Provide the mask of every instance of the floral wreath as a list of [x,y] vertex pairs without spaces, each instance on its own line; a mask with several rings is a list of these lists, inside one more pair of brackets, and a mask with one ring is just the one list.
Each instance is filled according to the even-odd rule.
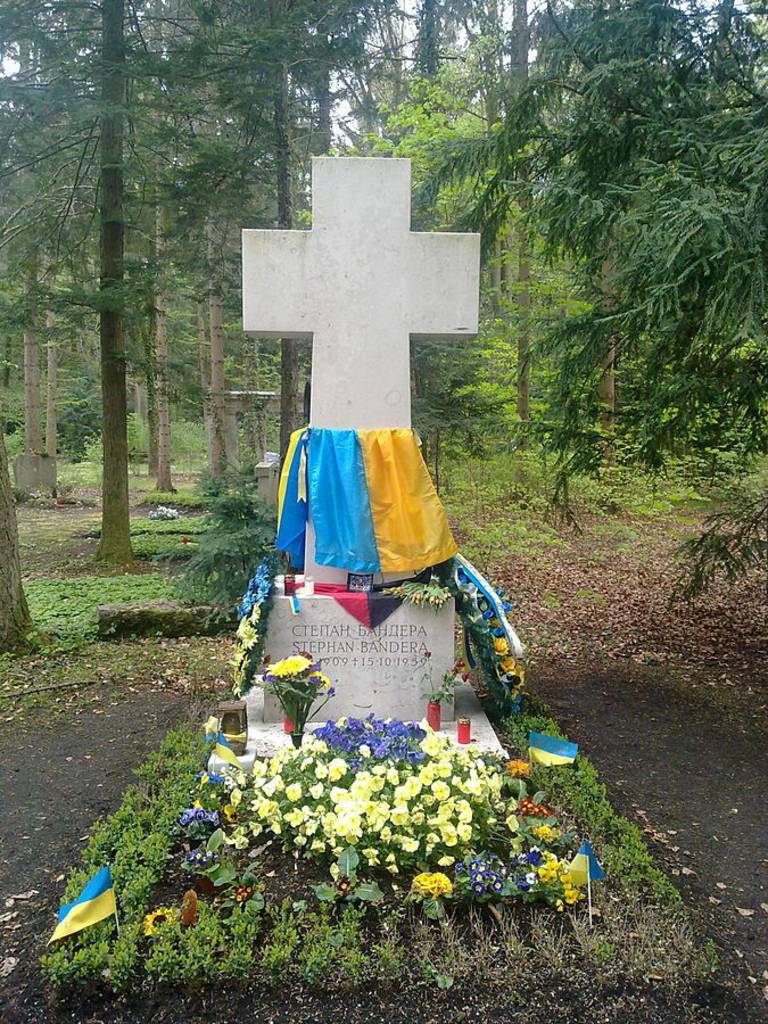
[[236,635],[236,649],[232,660],[233,674],[233,693],[239,698],[249,691],[253,683],[253,679],[262,665],[268,617],[272,604],[272,585],[277,559],[275,553],[264,557],[249,582],[246,592],[236,611],[240,620]]

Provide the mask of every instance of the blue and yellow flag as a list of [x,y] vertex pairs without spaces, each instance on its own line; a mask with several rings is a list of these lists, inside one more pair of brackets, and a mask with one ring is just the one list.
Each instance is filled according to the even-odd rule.
[[214,753],[222,760],[242,771],[242,767],[230,744],[223,733],[219,732],[216,736],[214,742]]
[[605,878],[605,873],[599,863],[590,843],[585,840],[580,849],[569,864],[569,871],[576,885],[585,885],[589,882]]
[[293,568],[303,568],[306,525],[310,516],[315,533],[315,561],[320,565],[334,566],[358,573],[415,571],[448,560],[458,552],[442,504],[434,488],[414,431],[406,428],[355,430],[311,428],[293,433],[284,464],[279,489],[277,549],[290,553]]
[[109,867],[104,867],[93,876],[76,899],[59,910],[58,922],[49,943],[88,927],[106,918],[116,914],[116,903],[113,882]]
[[531,731],[529,735],[529,758],[531,762],[549,766],[556,766],[570,764],[574,762],[578,752],[578,744],[548,735]]

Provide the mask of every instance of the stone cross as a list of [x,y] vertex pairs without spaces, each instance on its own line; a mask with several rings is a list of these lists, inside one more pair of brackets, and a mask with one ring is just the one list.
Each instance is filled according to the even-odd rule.
[[474,335],[478,329],[479,235],[410,231],[410,160],[387,158],[313,158],[313,224],[311,230],[243,230],[243,331],[264,337],[313,339],[310,424],[317,427],[359,429],[411,426],[410,373],[410,339]]
[[[344,429],[411,427],[410,340],[473,336],[478,328],[480,238],[476,234],[410,231],[411,160],[387,158],[314,158],[312,162],[313,222],[311,230],[243,230],[243,329],[260,337],[312,339],[311,426]],[[307,539],[306,572],[320,580],[339,582],[347,579],[344,571],[315,566],[313,557],[314,545],[310,522]]]

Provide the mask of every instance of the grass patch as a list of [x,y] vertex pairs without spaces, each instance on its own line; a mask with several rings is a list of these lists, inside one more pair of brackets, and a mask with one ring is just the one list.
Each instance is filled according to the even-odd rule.
[[46,638],[42,644],[47,650],[72,651],[94,641],[97,636],[97,607],[104,604],[174,597],[173,585],[166,575],[159,573],[129,574],[118,576],[86,576],[69,579],[37,579],[25,581],[24,586],[33,620],[38,631]]

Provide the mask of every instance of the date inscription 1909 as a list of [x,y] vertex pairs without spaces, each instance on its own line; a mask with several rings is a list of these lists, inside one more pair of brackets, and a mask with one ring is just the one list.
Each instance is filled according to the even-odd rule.
[[412,624],[386,624],[374,629],[368,629],[365,625],[295,624],[292,628],[294,651],[305,651],[316,657],[327,667],[335,666],[370,667],[418,666],[424,662],[428,648],[426,643],[427,632],[424,626]]

